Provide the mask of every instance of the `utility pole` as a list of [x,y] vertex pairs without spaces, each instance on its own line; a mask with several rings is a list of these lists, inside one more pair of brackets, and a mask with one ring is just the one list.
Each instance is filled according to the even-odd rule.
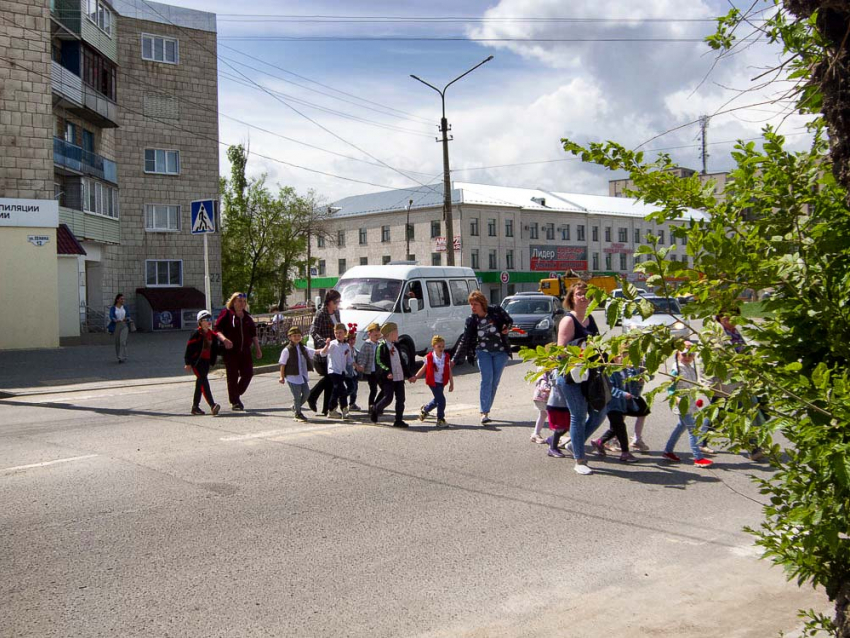
[[707,161],[710,156],[707,147],[707,134],[710,118],[708,115],[704,115],[699,118],[701,141],[700,150],[702,165],[702,175],[707,175]]
[[311,201],[311,212],[307,227],[307,254],[306,269],[307,267],[306,278],[307,282],[306,293],[305,308],[309,309],[309,305],[311,292],[311,239],[312,227],[314,222],[315,210],[314,204]]
[[407,214],[405,230],[406,240],[406,253],[405,260],[409,259],[410,253],[410,210],[414,199],[410,199],[407,209]]
[[447,261],[448,266],[455,266],[454,251],[454,237],[452,213],[450,169],[449,161],[448,142],[451,138],[447,135],[450,128],[446,117],[445,104],[445,93],[448,87],[484,64],[491,60],[495,57],[491,55],[450,82],[441,90],[413,74],[410,77],[437,91],[441,95],[442,109],[442,115],[440,124],[441,138],[443,154],[444,185],[443,219],[445,226]]

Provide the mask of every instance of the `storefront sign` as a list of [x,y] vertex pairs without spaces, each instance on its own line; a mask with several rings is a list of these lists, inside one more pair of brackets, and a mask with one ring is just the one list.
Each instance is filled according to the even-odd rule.
[[58,202],[54,200],[37,200],[0,198],[0,226],[44,228],[57,228],[59,223],[58,218]]
[[602,252],[612,254],[623,253],[630,254],[635,251],[621,243],[614,243],[609,247],[604,247]]
[[[435,252],[446,252],[446,237],[435,237]],[[461,236],[455,236],[453,242],[453,247],[455,252],[460,251],[461,247]]]
[[587,246],[549,246],[531,245],[530,250],[530,267],[532,271],[565,271],[569,269],[578,270],[587,270]]

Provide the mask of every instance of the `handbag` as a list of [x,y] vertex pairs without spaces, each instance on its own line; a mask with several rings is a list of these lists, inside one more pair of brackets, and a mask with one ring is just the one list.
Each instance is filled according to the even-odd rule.
[[128,327],[130,332],[136,332],[136,326],[135,322],[131,319],[128,319]]
[[637,404],[637,409],[627,409],[626,416],[637,417],[643,417],[649,415],[651,411],[645,399],[640,396],[636,396],[638,397],[633,397],[633,401]]

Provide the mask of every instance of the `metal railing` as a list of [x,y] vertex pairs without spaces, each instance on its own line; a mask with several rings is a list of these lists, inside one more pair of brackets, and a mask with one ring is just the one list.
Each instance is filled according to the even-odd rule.
[[117,164],[95,153],[86,150],[59,137],[54,137],[54,164],[61,166],[70,170],[102,179],[117,184]]
[[83,95],[82,80],[80,76],[63,66],[58,62],[53,59],[51,73],[51,85],[53,90],[71,102],[82,107],[83,99]]

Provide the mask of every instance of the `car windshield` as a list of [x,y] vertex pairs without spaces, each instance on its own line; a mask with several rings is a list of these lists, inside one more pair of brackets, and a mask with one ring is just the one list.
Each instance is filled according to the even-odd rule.
[[681,311],[678,303],[675,299],[665,298],[652,298],[648,300],[654,305],[654,314],[679,314]]
[[353,309],[391,311],[395,307],[402,285],[402,281],[377,278],[352,278],[339,281],[335,287],[341,294],[340,309]]
[[541,315],[546,315],[552,313],[552,302],[547,299],[506,299],[503,303],[503,307],[510,315],[530,315],[534,314]]

